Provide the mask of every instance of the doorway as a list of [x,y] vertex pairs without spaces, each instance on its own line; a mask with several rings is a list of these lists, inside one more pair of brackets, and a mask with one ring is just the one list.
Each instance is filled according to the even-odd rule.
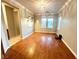
[[[5,3],[5,5],[4,3],[2,7],[3,9],[3,15],[7,17],[4,17],[5,24],[8,38],[10,45],[11,46],[20,40],[21,37],[20,32],[20,25],[19,27],[20,23],[19,20],[20,22],[19,17],[19,9],[15,7]],[[5,12],[4,13],[4,11],[5,11]]]

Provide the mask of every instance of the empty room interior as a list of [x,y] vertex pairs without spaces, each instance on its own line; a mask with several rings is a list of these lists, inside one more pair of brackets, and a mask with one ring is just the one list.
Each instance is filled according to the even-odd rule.
[[76,6],[77,2],[76,0],[1,0],[1,59],[77,59],[77,4]]

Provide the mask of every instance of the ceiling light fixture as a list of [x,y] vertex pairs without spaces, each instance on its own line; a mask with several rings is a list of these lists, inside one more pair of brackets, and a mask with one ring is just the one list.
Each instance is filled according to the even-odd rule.
[[46,11],[46,10],[49,4],[49,2],[48,4],[49,0],[36,0],[36,5],[39,10],[40,12],[41,10],[40,14],[41,12],[44,16]]

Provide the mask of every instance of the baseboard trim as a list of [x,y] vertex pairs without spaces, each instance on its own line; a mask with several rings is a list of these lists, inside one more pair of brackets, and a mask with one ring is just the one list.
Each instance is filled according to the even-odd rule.
[[55,32],[44,32],[40,31],[36,31],[34,32],[45,33],[57,33]]
[[68,48],[77,59],[77,56],[74,51],[70,48],[68,44],[62,39],[63,42]]
[[22,38],[23,39],[27,38],[28,37],[34,33],[34,32],[31,33]]
[[4,52],[4,53],[8,53],[7,52],[10,47],[9,45]]

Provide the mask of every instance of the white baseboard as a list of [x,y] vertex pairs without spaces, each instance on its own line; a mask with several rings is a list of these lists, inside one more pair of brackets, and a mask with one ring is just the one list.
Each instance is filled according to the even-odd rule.
[[10,47],[9,45],[4,52],[5,54],[7,51]]
[[62,39],[63,42],[68,48],[76,58],[77,58],[77,57],[76,53],[72,50],[66,42]]
[[36,31],[34,32],[45,33],[57,33],[55,32],[46,32],[40,31]]
[[29,34],[22,38],[23,39],[27,38],[29,36],[35,32],[33,32]]

